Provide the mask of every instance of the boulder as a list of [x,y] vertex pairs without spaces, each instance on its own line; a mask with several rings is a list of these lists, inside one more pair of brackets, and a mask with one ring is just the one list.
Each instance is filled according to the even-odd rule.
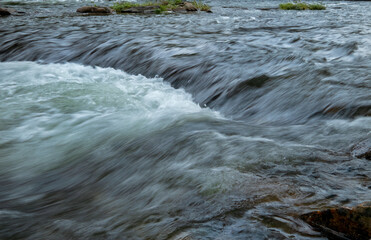
[[87,13],[104,14],[110,14],[112,13],[112,9],[107,7],[102,7],[96,6],[98,7],[92,6],[85,6],[80,8],[79,9],[78,7],[77,12],[82,13]]
[[371,202],[351,208],[344,207],[328,209],[327,210],[311,212],[301,216],[301,220],[302,219],[309,224],[320,231],[325,235],[331,239],[346,239],[369,240],[371,237]]
[[371,138],[368,138],[358,143],[352,147],[351,151],[351,155],[354,157],[360,158],[364,158],[368,160],[371,160]]
[[25,14],[25,12],[14,10],[16,9],[10,8],[0,8],[0,16],[10,16],[8,15],[23,16],[21,15]]
[[197,11],[197,9],[193,4],[189,2],[185,2],[184,5],[185,10],[188,11]]
[[12,14],[12,13],[16,11],[14,9],[4,8],[0,8],[0,16],[8,16]]

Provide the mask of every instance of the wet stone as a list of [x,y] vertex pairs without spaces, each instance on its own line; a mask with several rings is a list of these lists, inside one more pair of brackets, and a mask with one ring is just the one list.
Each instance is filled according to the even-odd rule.
[[5,8],[0,8],[0,16],[7,16],[11,14],[9,10]]
[[16,9],[10,8],[0,8],[0,16],[7,16],[11,15],[16,16],[21,16],[25,14],[25,12],[14,10]]
[[367,160],[371,160],[371,137],[360,142],[353,146],[351,150],[351,154],[353,157],[362,158],[366,158]]
[[371,238],[371,201],[370,203],[366,203],[353,208],[342,207],[338,208],[334,208],[321,211],[317,211],[308,213],[301,216],[301,218],[316,229],[320,231],[325,235],[331,239],[350,239],[367,240]]
[[15,9],[9,8],[0,8],[0,16],[7,16],[18,13]]

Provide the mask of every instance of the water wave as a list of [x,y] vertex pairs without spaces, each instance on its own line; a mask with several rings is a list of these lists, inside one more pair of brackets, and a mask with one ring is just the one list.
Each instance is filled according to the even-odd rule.
[[[106,141],[112,141],[117,137],[129,139],[168,128],[185,119],[217,118],[218,114],[207,109],[202,109],[192,101],[191,95],[180,89],[176,90],[160,78],[149,79],[140,75],[136,76],[125,73],[119,70],[88,67],[76,64],[39,64],[31,62],[8,62],[0,64],[0,73],[3,77],[0,83],[0,95],[2,102],[0,107],[1,115],[0,133],[2,145],[13,144],[13,151],[8,147],[2,150],[2,163],[7,162],[12,165],[21,164],[18,168],[22,172],[27,168],[29,173],[33,171],[33,166],[43,167],[50,166],[60,161],[59,156],[65,159],[67,154],[77,148],[86,149],[98,148],[102,141],[102,137]],[[4,166],[1,171],[5,172],[10,170]],[[25,161],[24,156],[34,160]],[[48,152],[51,147],[55,149],[52,153]],[[70,160],[75,157],[70,156]]]

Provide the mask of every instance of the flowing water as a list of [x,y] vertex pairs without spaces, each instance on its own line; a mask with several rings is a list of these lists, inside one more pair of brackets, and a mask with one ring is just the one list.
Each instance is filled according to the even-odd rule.
[[[92,3],[79,1],[0,1],[1,7],[12,7],[26,14],[0,18],[0,239],[294,239],[326,239],[299,219],[300,214],[333,206],[353,206],[371,199],[371,161],[352,157],[349,152],[353,144],[370,137],[371,125],[371,2],[326,2],[327,11],[282,11],[275,9],[280,1],[207,1],[214,13],[139,15],[87,16],[75,14],[76,8]],[[113,2],[96,2],[108,6]]]

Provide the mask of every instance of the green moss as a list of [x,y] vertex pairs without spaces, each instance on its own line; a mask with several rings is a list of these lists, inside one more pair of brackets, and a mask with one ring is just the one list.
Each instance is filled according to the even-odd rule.
[[[158,9],[155,10],[155,13],[161,13],[167,11],[171,11],[175,9],[183,6],[184,1],[182,0],[165,0],[161,1],[151,2],[142,3],[122,2],[117,2],[111,7],[118,13],[119,13],[126,9],[137,7],[154,6],[158,6]],[[192,3],[196,8],[202,11],[210,11],[211,8],[200,0],[197,1],[195,0]]]
[[211,7],[209,5],[205,4],[201,1],[194,0],[192,3],[195,7],[201,11],[210,11],[211,9]]
[[172,0],[168,1],[169,3],[175,5],[179,5],[183,3],[183,1],[181,0]]
[[279,8],[283,10],[324,10],[327,8],[323,5],[318,3],[312,4],[308,4],[304,2],[302,2],[298,1],[300,2],[296,2],[284,3],[279,5]]
[[323,5],[318,3],[316,4],[311,4],[310,6],[310,10],[324,10],[327,8]]
[[137,3],[129,2],[116,2],[112,7],[115,11],[119,13],[126,9],[132,8],[134,7],[151,6],[156,5],[156,3],[149,2],[141,4]]

